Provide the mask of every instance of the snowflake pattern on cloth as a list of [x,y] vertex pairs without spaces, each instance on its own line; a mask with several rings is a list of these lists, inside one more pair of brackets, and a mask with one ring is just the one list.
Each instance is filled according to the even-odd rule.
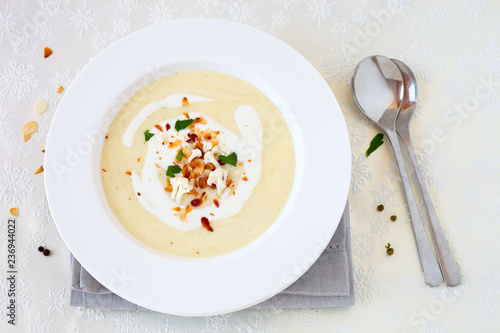
[[[104,2],[92,0],[73,1],[57,0],[22,1],[5,0],[0,5],[0,207],[6,218],[0,220],[0,240],[6,244],[9,208],[20,207],[16,236],[16,260],[18,274],[16,296],[19,332],[90,332],[94,331],[166,333],[197,332],[365,332],[371,330],[441,332],[471,331],[490,332],[500,326],[499,306],[500,260],[495,256],[489,261],[475,259],[470,255],[473,245],[475,253],[499,253],[499,243],[491,241],[500,230],[500,201],[497,186],[500,182],[500,140],[495,140],[500,118],[500,41],[500,2],[484,0],[461,0],[456,3],[407,0],[361,1],[315,0],[185,0],[111,0]],[[115,311],[69,307],[68,250],[53,223],[44,191],[44,174],[34,176],[35,170],[44,163],[42,153],[57,106],[86,64],[114,42],[142,28],[172,20],[198,17],[216,18],[247,24],[270,33],[294,47],[315,66],[341,104],[351,144],[352,168],[350,183],[351,238],[355,280],[356,306],[348,309],[250,309],[222,315],[198,318],[165,315],[153,312]],[[378,127],[358,110],[350,95],[351,75],[361,59],[372,54],[381,54],[403,60],[416,74],[419,86],[419,99],[411,130],[421,167],[445,233],[464,278],[460,286],[427,288],[420,269],[399,172],[388,147],[367,158],[363,155]],[[22,142],[21,127],[30,120],[38,121],[39,127],[28,142]],[[9,302],[5,271],[0,273],[0,307],[4,309]],[[43,115],[33,115],[33,104],[42,99],[50,104]],[[5,311],[0,312],[0,332],[10,332]],[[388,241],[397,245],[395,256],[387,256],[383,247]],[[52,255],[45,257],[35,249],[42,244],[49,247]],[[42,49],[47,46],[55,53],[45,60]],[[6,246],[0,249],[0,261],[7,262]],[[386,206],[385,212],[376,212],[375,201]],[[390,214],[398,214],[397,222],[390,222]],[[66,89],[61,95],[55,92],[60,85]],[[297,77],[293,84],[306,84]]]

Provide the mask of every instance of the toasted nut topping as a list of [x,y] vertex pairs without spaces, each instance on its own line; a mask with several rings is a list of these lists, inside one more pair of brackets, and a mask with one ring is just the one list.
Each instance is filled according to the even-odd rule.
[[190,202],[193,207],[197,207],[201,205],[202,203],[202,201],[200,199],[196,198],[194,199]]
[[206,229],[211,232],[213,232],[213,230],[208,219],[206,217],[202,217],[201,220],[202,226]]
[[44,50],[44,58],[46,58],[52,54],[52,50],[49,47],[45,47]]
[[56,91],[57,93],[61,93],[64,89],[65,88],[61,86],[60,85]]
[[174,142],[169,142],[168,147],[169,148],[173,148],[178,146],[182,144],[182,141],[178,139],[179,140],[177,140]]
[[26,142],[37,129],[38,127],[38,123],[35,121],[30,121],[23,126],[22,130],[22,134],[24,142]]
[[163,132],[163,129],[160,125],[156,124],[155,126],[159,131]]
[[[187,98],[185,97],[183,97],[182,102],[182,106],[186,106],[189,105],[189,102]],[[187,115],[186,117],[189,119],[189,118]]]
[[[40,166],[35,173],[35,175],[43,172],[44,170],[43,166]],[[104,168],[103,170],[105,171]]]
[[12,216],[19,217],[19,209],[16,207],[10,209],[10,213]]
[[40,100],[34,105],[33,110],[34,114],[39,115],[43,114],[47,109],[48,108],[48,104],[47,101],[43,100]]

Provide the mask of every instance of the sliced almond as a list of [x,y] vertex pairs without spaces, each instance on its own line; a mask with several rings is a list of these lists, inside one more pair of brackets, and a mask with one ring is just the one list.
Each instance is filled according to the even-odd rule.
[[56,91],[57,93],[61,93],[64,89],[65,88],[61,86],[60,85]]
[[22,136],[25,143],[37,129],[38,127],[38,123],[35,121],[30,121],[23,126],[22,131]]
[[10,213],[12,216],[19,217],[19,209],[16,207],[10,209]]
[[34,114],[39,115],[43,114],[47,109],[48,107],[48,102],[44,100],[38,100],[40,101],[36,102],[33,108],[33,110]]
[[52,50],[49,47],[45,47],[44,50],[44,58],[46,58],[52,54]]
[[[36,175],[43,172],[44,170],[43,166],[40,166],[35,173],[35,175]],[[103,170],[105,171],[104,168]]]

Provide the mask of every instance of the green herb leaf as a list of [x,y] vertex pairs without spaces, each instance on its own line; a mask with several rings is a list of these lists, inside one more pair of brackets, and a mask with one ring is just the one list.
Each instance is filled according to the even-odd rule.
[[180,166],[172,165],[167,168],[166,175],[173,178],[174,176],[175,178],[175,174],[180,172],[183,170],[179,167]]
[[186,128],[192,124],[193,124],[194,120],[192,119],[187,119],[185,120],[177,120],[175,124],[175,128],[178,132],[181,130]]
[[384,135],[381,133],[379,133],[371,140],[370,145],[368,149],[365,153],[366,158],[367,157],[371,154],[379,147],[384,143],[383,138]]
[[176,156],[176,160],[180,162],[181,162],[184,155],[183,152],[182,148],[177,154]]
[[233,165],[231,166],[236,166],[237,162],[237,157],[236,153],[233,152],[233,153],[227,156],[219,155],[218,157],[223,163]]
[[154,135],[154,134],[149,132],[149,130],[146,130],[144,133],[145,137],[145,141],[148,142]]

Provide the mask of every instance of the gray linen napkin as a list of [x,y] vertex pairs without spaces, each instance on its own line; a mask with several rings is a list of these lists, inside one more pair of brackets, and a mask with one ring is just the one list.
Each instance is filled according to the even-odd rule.
[[[354,291],[354,282],[352,265],[349,212],[347,204],[337,229],[325,250],[309,270],[294,283],[282,292],[259,304],[253,306],[252,308],[314,308],[344,306],[351,306],[355,304]],[[125,300],[113,293],[103,286],[86,271],[75,258],[71,255],[70,269],[71,273],[71,285],[70,306],[116,310],[149,310]]]

